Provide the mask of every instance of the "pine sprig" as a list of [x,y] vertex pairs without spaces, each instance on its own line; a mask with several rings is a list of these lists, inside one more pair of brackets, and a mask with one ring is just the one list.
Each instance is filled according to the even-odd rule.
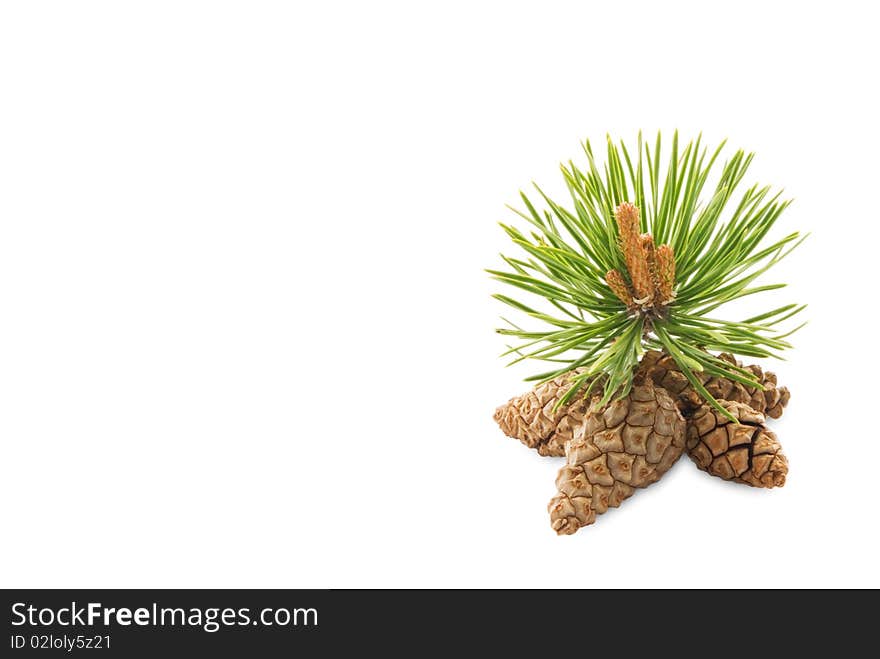
[[572,160],[560,167],[571,199],[570,209],[556,203],[535,184],[544,207],[540,211],[525,193],[520,193],[525,210],[510,207],[532,227],[527,233],[512,225],[500,225],[522,253],[519,257],[501,256],[509,270],[488,270],[494,279],[525,292],[551,308],[541,310],[505,294],[493,297],[543,325],[544,330],[525,330],[511,323],[497,332],[521,341],[503,354],[516,363],[530,358],[554,364],[552,369],[527,379],[546,381],[577,367],[585,367],[560,405],[565,403],[585,383],[604,373],[604,400],[630,392],[634,369],[646,347],[667,351],[698,393],[724,415],[730,415],[709,395],[694,372],[703,372],[761,388],[753,374],[714,356],[711,352],[727,352],[750,357],[779,357],[780,352],[791,347],[786,338],[801,326],[785,332],[779,326],[802,311],[806,305],[789,304],[740,321],[721,320],[709,315],[724,304],[743,297],[780,288],[785,284],[753,285],[756,280],[804,240],[796,231],[765,245],[765,239],[790,202],[757,184],[745,190],[735,207],[730,203],[754,156],[738,150],[723,164],[714,190],[703,198],[703,192],[725,143],[709,152],[699,137],[681,149],[676,131],[665,170],[661,172],[662,142],[659,132],[652,148],[639,134],[635,152],[608,140],[601,172],[589,140],[583,144],[587,164],[582,170]]

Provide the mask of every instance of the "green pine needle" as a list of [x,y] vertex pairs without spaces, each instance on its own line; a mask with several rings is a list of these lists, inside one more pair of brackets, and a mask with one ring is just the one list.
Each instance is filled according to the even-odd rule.
[[[698,138],[681,148],[676,130],[664,174],[660,133],[651,147],[639,134],[634,151],[608,138],[604,164],[598,164],[589,140],[583,144],[587,167],[580,168],[572,161],[560,166],[572,202],[566,207],[551,200],[536,184],[535,189],[546,208],[539,209],[525,193],[520,193],[525,210],[510,208],[531,226],[527,233],[512,225],[500,224],[520,252],[517,257],[501,255],[507,270],[487,270],[494,279],[531,295],[529,304],[500,293],[494,298],[541,325],[539,329],[525,329],[506,320],[508,327],[496,331],[521,341],[503,353],[515,363],[530,359],[553,363],[553,368],[528,379],[546,381],[580,366],[586,368],[559,404],[565,404],[584,383],[601,374],[605,374],[604,401],[629,393],[634,370],[646,347],[668,352],[698,393],[718,411],[730,416],[704,388],[695,371],[725,377],[755,388],[762,386],[750,372],[715,357],[711,352],[727,352],[754,358],[776,357],[791,345],[785,339],[801,326],[786,332],[778,326],[804,310],[805,305],[789,304],[737,322],[713,317],[716,309],[737,299],[781,287],[785,284],[753,285],[756,280],[807,238],[794,232],[767,244],[766,237],[790,202],[768,188],[754,185],[743,192],[736,203],[730,203],[754,156],[737,150],[722,166],[713,192],[702,194],[725,143],[710,152]],[[641,231],[653,234],[656,245],[670,244],[675,254],[675,298],[657,318],[627,307],[612,291],[604,278],[610,269],[626,272],[614,211],[624,201],[640,207]]]

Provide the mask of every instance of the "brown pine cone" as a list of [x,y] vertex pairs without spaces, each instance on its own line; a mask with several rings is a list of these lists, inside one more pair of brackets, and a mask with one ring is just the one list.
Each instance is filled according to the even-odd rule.
[[727,401],[718,401],[739,420],[739,424],[735,424],[708,405],[701,406],[690,418],[687,425],[687,442],[688,454],[701,470],[724,479],[757,487],[769,488],[784,486],[789,466],[775,434],[764,426],[765,417],[744,403]]
[[585,369],[577,369],[540,385],[525,394],[511,399],[508,403],[497,408],[494,415],[495,420],[507,436],[517,439],[530,448],[535,448],[541,456],[565,456],[564,444],[573,437],[575,428],[581,425],[589,403],[580,392],[573,396],[570,403],[554,411],[554,407],[558,401],[570,388],[572,375],[582,373]]
[[[694,373],[710,394],[716,399],[746,403],[758,412],[774,418],[779,418],[790,399],[790,393],[786,387],[777,388],[777,376],[770,372],[764,373],[760,366],[752,365],[746,367],[764,387],[764,391],[755,387],[748,387],[726,378],[710,376],[704,373]],[[655,384],[663,387],[678,398],[680,406],[686,414],[700,407],[704,402],[680,370],[672,357],[659,351],[650,350],[645,353],[636,372],[636,378],[649,376]],[[722,353],[717,357],[733,365],[742,366],[730,353]]]
[[629,395],[601,407],[599,397],[594,397],[582,424],[576,429],[574,438],[566,444],[567,463],[559,472],[556,482],[558,492],[548,505],[552,528],[559,534],[571,534],[595,521],[596,515],[604,513],[609,507],[616,507],[633,494],[635,489],[645,487],[657,481],[681,455],[685,446],[685,421],[669,394],[661,388],[648,383],[634,386]]

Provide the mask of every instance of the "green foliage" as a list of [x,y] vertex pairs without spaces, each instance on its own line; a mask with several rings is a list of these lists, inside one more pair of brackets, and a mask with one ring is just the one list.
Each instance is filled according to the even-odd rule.
[[[700,197],[725,143],[709,153],[698,138],[681,149],[676,131],[664,175],[661,169],[661,138],[659,134],[652,148],[640,135],[634,152],[608,138],[605,160],[601,173],[589,141],[583,144],[587,167],[583,170],[570,161],[560,167],[572,199],[570,209],[556,203],[534,185],[546,208],[539,210],[529,197],[521,193],[525,210],[512,209],[532,226],[527,233],[509,224],[500,225],[520,250],[516,257],[502,255],[508,270],[488,270],[493,278],[535,296],[545,309],[499,293],[493,297],[540,323],[540,329],[526,330],[512,323],[497,332],[520,340],[503,355],[515,357],[511,363],[533,358],[553,365],[528,380],[546,380],[577,367],[587,367],[567,395],[572,396],[582,383],[601,373],[607,374],[604,398],[629,393],[634,368],[646,347],[667,351],[700,394],[717,409],[724,411],[705,390],[693,372],[700,371],[760,387],[751,373],[716,358],[707,351],[727,352],[750,357],[779,357],[779,351],[792,346],[785,340],[795,329],[784,333],[779,324],[802,311],[805,305],[789,304],[738,322],[714,318],[717,307],[742,297],[781,287],[785,284],[754,285],[754,281],[804,240],[795,231],[765,246],[765,238],[789,203],[757,184],[745,190],[735,207],[729,202],[754,157],[739,150],[723,164],[714,190],[703,201]],[[614,211],[621,202],[631,202],[641,209],[641,231],[652,233],[656,244],[672,245],[676,263],[676,298],[660,317],[650,317],[627,308],[610,289],[604,278],[611,268],[625,272]]]

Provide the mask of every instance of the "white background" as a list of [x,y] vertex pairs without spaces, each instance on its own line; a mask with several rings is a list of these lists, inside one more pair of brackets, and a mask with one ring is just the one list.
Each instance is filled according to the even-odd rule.
[[[388,3],[154,2],[7,2],[0,11],[0,585],[121,587],[726,586],[880,586],[876,404],[874,388],[877,260],[878,49],[870,3],[713,3]],[[794,394],[784,419],[775,425],[792,465],[785,489],[761,492],[709,478],[684,459],[659,483],[571,538],[555,537],[545,511],[560,461],[541,458],[501,434],[491,419],[495,406],[523,390],[528,369],[503,369],[493,284],[483,272],[508,245],[496,222],[515,218],[505,208],[533,179],[559,192],[558,161],[580,157],[579,140],[676,129],[759,152],[746,182],[775,183],[796,199],[776,232],[813,231],[811,239],[764,281],[790,281],[780,300],[809,301],[809,320],[787,362],[772,365]]]

